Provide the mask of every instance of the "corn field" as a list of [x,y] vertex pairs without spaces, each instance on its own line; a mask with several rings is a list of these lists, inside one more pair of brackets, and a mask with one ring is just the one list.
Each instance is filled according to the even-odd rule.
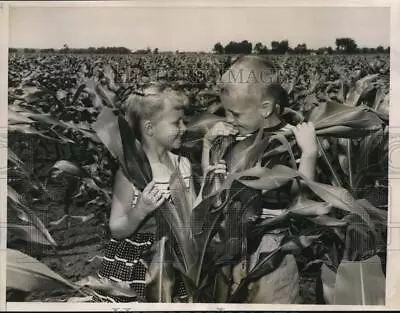
[[[175,220],[166,210],[161,210],[171,230],[181,223],[187,224],[188,233],[170,233],[178,244],[179,254],[184,257],[171,256],[184,280],[192,302],[245,302],[249,295],[247,286],[274,269],[274,264],[288,253],[295,255],[300,275],[300,294],[305,304],[348,303],[350,297],[357,304],[368,304],[368,299],[375,299],[374,304],[381,304],[386,272],[386,247],[388,194],[389,55],[361,55],[310,55],[268,56],[277,66],[281,83],[288,93],[289,105],[284,109],[283,118],[293,125],[303,121],[313,121],[318,136],[319,150],[315,181],[309,181],[292,168],[281,166],[266,168],[254,167],[261,154],[266,160],[284,156],[291,159],[297,152],[292,138],[259,138],[234,165],[235,170],[216,192],[204,192],[204,200],[191,210],[201,225],[185,220]],[[190,159],[196,177],[201,178],[199,140],[215,122],[223,119],[216,82],[232,61],[234,56],[205,54],[155,55],[136,55],[10,54],[8,78],[8,166],[7,301],[87,301],[100,290],[131,297],[135,302],[135,295],[123,285],[95,278],[106,242],[110,235],[108,227],[114,174],[119,166],[126,167],[131,180],[138,186],[144,185],[131,170],[134,166],[146,178],[148,173],[141,167],[140,152],[134,147],[126,147],[123,139],[120,151],[105,139],[101,130],[108,125],[115,130],[115,138],[126,136],[116,115],[124,111],[125,100],[131,92],[146,82],[163,79],[185,92],[191,103],[186,113],[187,139],[180,152]],[[259,259],[257,263],[234,292],[222,300],[212,290],[215,283],[209,272],[219,272],[223,266],[235,260],[242,235],[228,232],[227,238],[218,246],[210,248],[215,223],[234,197],[232,190],[272,190],[292,180],[301,181],[307,190],[294,199],[282,200],[282,206],[261,223],[253,226],[246,241],[258,241],[267,230],[283,228],[286,237],[278,250]],[[365,277],[349,276],[344,260],[350,261]],[[214,149],[216,154],[223,154],[226,148],[224,143]],[[211,207],[216,196],[223,200],[219,207]],[[271,142],[278,139],[281,144],[271,149]],[[126,159],[128,149],[136,159]],[[336,290],[335,297],[329,295],[328,289]],[[189,208],[176,207],[181,213]],[[167,301],[163,296],[154,301]],[[227,224],[236,222],[234,216]],[[178,178],[175,187],[180,190]]]

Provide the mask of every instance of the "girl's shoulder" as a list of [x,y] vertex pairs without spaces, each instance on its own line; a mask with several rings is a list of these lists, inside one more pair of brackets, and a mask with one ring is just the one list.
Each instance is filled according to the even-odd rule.
[[181,156],[179,165],[180,167],[181,172],[184,178],[187,178],[191,176],[192,174],[191,164],[188,158]]
[[191,174],[191,165],[189,159],[183,156],[180,156],[174,153],[170,152],[171,159],[172,159],[175,164],[175,166],[179,166],[182,176],[190,176]]

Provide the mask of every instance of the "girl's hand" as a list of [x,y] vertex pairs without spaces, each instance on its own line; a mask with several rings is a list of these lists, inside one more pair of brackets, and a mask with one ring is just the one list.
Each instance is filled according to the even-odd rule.
[[212,143],[218,136],[222,136],[237,135],[239,131],[233,125],[226,122],[221,121],[217,123],[205,134],[204,139],[207,143]]
[[312,155],[312,156],[316,156],[318,152],[318,147],[317,143],[315,130],[314,126],[312,122],[306,122],[298,125],[294,128],[293,127],[293,132],[296,138],[297,143],[302,151],[303,154]]
[[155,210],[162,205],[162,204],[166,199],[166,197],[162,194],[160,190],[155,187],[155,181],[151,181],[145,188],[139,197],[139,202],[141,207],[143,207],[145,211],[149,214]]

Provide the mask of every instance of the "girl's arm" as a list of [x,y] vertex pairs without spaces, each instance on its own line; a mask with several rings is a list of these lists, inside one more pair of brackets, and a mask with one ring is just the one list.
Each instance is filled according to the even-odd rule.
[[113,237],[117,239],[126,238],[136,231],[141,223],[146,217],[148,214],[147,210],[140,204],[143,202],[136,198],[137,206],[133,205],[136,195],[131,182],[126,178],[121,169],[117,171],[113,188],[113,194],[109,226]]

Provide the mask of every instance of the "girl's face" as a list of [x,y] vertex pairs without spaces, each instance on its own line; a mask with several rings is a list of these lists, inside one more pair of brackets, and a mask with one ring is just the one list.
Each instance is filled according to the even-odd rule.
[[168,150],[179,149],[181,145],[183,135],[186,131],[186,127],[183,121],[184,115],[183,109],[178,109],[170,104],[165,104],[163,111],[157,114],[157,119],[154,119],[152,123],[153,129],[153,137],[160,145],[164,147]]

